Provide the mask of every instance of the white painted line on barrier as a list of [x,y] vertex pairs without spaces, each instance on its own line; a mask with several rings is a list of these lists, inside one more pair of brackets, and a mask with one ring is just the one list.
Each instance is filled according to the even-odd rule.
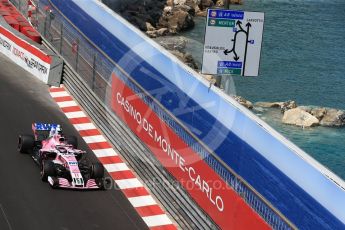
[[65,92],[67,91],[63,91],[61,92],[51,92],[51,96],[54,98],[61,97],[70,96],[69,93]]
[[130,178],[132,179],[128,179],[116,180],[115,181],[120,189],[127,189],[132,188],[143,187],[142,183],[136,178]]
[[104,164],[104,166],[109,173],[112,172],[126,171],[130,170],[126,164],[127,163],[115,163],[113,164]]
[[76,106],[78,106],[78,104],[74,101],[65,101],[61,102],[57,102],[58,106],[61,108]]
[[166,225],[172,224],[172,221],[168,218],[166,214],[162,214],[160,215],[156,215],[152,216],[142,217],[144,221],[149,227],[153,227],[157,226]]
[[79,131],[86,130],[96,129],[95,125],[91,123],[84,123],[80,124],[75,124],[73,125],[76,129],[77,130]]
[[145,206],[154,205],[156,204],[156,202],[152,197],[151,195],[146,195],[148,196],[141,196],[129,198],[128,199],[133,206],[134,207],[141,207]]
[[106,139],[101,135],[96,135],[94,136],[86,136],[82,137],[86,143],[93,143],[102,142],[106,142]]
[[68,112],[64,114],[68,117],[67,118],[71,119],[72,118],[77,118],[86,117],[86,114],[82,111],[79,111],[75,112]]
[[103,149],[93,150],[94,154],[99,158],[102,157],[106,157],[117,156],[118,154],[111,148],[107,149]]

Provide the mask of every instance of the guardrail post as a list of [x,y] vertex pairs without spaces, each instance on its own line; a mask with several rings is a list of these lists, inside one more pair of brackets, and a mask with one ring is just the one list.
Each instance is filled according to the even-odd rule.
[[79,38],[77,38],[76,43],[76,63],[75,68],[76,72],[78,72],[78,68],[79,56]]
[[93,70],[92,77],[92,90],[96,89],[95,88],[95,84],[96,72],[96,66],[97,54],[94,54],[93,59],[93,67],[92,65]]
[[48,14],[46,11],[44,14],[45,17],[43,31],[44,37],[48,36],[47,35],[47,28]]
[[62,51],[63,37],[63,23],[61,23],[60,30],[60,43],[59,52],[62,56]]

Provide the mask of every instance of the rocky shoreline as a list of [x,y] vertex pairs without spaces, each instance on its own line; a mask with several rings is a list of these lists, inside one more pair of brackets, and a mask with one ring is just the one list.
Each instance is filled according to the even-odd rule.
[[[162,46],[191,68],[198,71],[199,67],[192,55],[185,51],[187,40],[177,34],[181,32],[192,29],[195,25],[194,21],[194,17],[199,16],[206,16],[206,10],[210,7],[220,7],[224,6],[223,0],[115,0],[102,0],[102,2],[124,18]],[[201,75],[212,84],[217,86],[215,76]],[[242,0],[230,0],[230,4],[242,4]]]
[[[148,35],[149,37],[154,38],[167,35],[174,35],[186,30],[194,28],[194,22],[193,18],[196,16],[206,16],[206,9],[210,7],[220,7],[224,5],[223,0],[115,0],[102,0],[102,2]],[[242,4],[242,0],[230,0],[230,4]]]
[[197,71],[199,68],[196,62],[193,57],[190,53],[186,52],[187,39],[181,36],[174,35],[176,36],[170,36],[160,37],[153,39],[153,40],[159,44],[187,65],[193,69]]
[[[187,39],[178,35],[178,33],[194,28],[194,16],[206,16],[206,9],[209,7],[221,7],[224,5],[223,0],[119,0],[115,1],[111,0],[101,0],[105,4],[152,38],[163,47],[193,69],[198,71],[198,66],[192,55],[186,52]],[[296,102],[292,101],[280,102],[258,102],[254,104],[242,97],[232,95],[232,97],[242,105],[249,109],[254,109],[258,110],[266,108],[277,108],[281,110],[282,116],[281,123],[303,127],[323,126],[332,127],[336,127],[345,126],[345,111],[331,108],[307,106],[297,106]],[[217,86],[217,82],[215,76],[209,75],[201,75],[212,84]],[[242,4],[242,0],[230,0],[230,4]]]
[[296,101],[287,101],[285,102],[258,102],[254,104],[254,107],[267,108],[276,108],[281,110],[282,117],[281,120],[284,124],[299,126],[304,128],[307,127],[321,126],[330,127],[341,127],[345,126],[345,111],[337,109],[325,107],[311,106],[297,106]]

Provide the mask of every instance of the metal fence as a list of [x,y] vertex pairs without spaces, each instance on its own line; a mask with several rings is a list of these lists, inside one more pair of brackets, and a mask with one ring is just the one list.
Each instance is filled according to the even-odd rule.
[[[110,77],[114,69],[118,69],[116,64],[87,38],[61,14],[57,10],[52,11],[46,4],[48,0],[35,0],[36,9],[31,18],[32,23],[69,64],[83,79],[89,88],[104,104],[104,106],[108,106],[110,97],[111,87]],[[240,195],[252,209],[253,209],[274,229],[295,229],[296,227],[290,222],[278,211],[246,182],[204,145],[198,140],[168,112],[159,104],[158,104],[147,94],[125,73],[120,73],[128,86],[135,92],[144,96],[142,98],[150,108],[194,150],[216,173],[226,181],[228,185]],[[25,16],[27,12],[27,0],[12,0],[13,3]]]

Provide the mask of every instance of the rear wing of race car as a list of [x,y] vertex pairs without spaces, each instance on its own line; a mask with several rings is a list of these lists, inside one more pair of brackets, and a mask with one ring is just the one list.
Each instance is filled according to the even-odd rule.
[[59,126],[59,128],[62,127],[58,124],[41,123],[33,123],[32,126],[32,128],[34,132],[37,131],[49,131],[53,129],[56,130]]
[[32,125],[32,129],[36,140],[43,140],[49,137],[50,132],[51,130],[55,130],[60,129],[57,131],[61,132],[61,126],[58,124],[40,123],[33,123]]

